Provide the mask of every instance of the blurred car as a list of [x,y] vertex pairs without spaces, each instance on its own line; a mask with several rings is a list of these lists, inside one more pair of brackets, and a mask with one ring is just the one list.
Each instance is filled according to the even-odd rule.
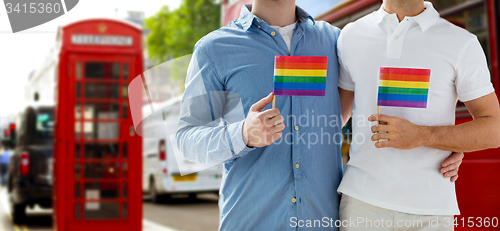
[[[171,137],[176,133],[180,115],[181,97],[177,97],[165,103],[153,105],[157,110],[158,116],[153,115],[146,119],[142,122],[143,138],[143,192],[151,194],[151,200],[156,203],[164,199],[167,199],[176,194],[188,194],[190,198],[195,198],[197,193],[218,193],[220,188],[222,175],[222,164],[216,165],[206,169],[202,164],[190,162],[180,155],[175,155],[176,144],[171,142]],[[181,172],[195,172],[191,174],[187,175],[181,175]],[[143,110],[150,110],[150,106],[146,106]],[[161,133],[163,137],[153,138]],[[205,169],[201,171],[196,172],[197,169]]]
[[12,218],[15,223],[21,223],[27,215],[25,211],[27,206],[33,207],[36,204],[43,208],[48,208],[52,207],[52,192],[53,130],[54,122],[53,115],[54,107],[30,107],[26,108],[21,118],[20,124],[17,128],[17,144],[10,159],[9,168],[8,190],[11,208]]

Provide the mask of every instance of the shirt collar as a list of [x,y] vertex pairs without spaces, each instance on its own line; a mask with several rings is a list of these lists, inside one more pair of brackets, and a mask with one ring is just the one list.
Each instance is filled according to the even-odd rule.
[[[247,30],[253,25],[254,21],[258,21],[258,22],[262,21],[262,20],[258,18],[258,17],[251,13],[252,6],[251,4],[247,4],[242,7],[240,14],[239,21],[245,31],[249,31]],[[304,22],[308,20],[309,18],[313,23],[314,26],[315,22],[313,18],[313,17],[301,8],[297,6],[296,7],[296,14],[299,22]]]
[[[406,17],[412,19],[421,27],[422,31],[426,31],[428,29],[437,22],[440,18],[440,16],[433,6],[432,3],[428,2],[424,2],[425,6],[426,9],[420,14],[416,16],[412,17]],[[389,16],[390,14],[385,11],[382,6],[381,6],[379,10],[375,12],[374,11],[373,18],[375,23],[379,24],[383,22],[385,18]]]

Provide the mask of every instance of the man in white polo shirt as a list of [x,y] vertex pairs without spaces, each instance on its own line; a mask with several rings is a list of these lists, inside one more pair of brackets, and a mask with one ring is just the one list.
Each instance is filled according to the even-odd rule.
[[[344,230],[453,230],[453,215],[459,214],[454,183],[442,177],[439,171],[440,165],[452,152],[467,152],[499,147],[500,143],[500,111],[483,50],[476,36],[442,19],[431,3],[420,0],[385,0],[379,10],[346,26],[338,39],[338,53],[340,62],[339,93],[341,97],[342,113],[345,121],[352,115],[353,135],[363,134],[369,140],[363,143],[352,142],[350,153],[350,160],[347,164],[344,177],[338,191],[343,194],[340,207],[340,219],[354,222],[345,222]],[[455,126],[455,108],[458,99],[465,103],[474,120],[470,122]],[[408,89],[381,88],[388,94],[379,97],[379,79],[381,77],[399,81],[384,87],[396,87]],[[412,83],[399,85],[400,81],[428,81],[417,86],[428,90],[412,90]],[[400,94],[413,94],[425,96],[407,97]],[[380,114],[377,114],[377,104],[388,105],[380,107]]]

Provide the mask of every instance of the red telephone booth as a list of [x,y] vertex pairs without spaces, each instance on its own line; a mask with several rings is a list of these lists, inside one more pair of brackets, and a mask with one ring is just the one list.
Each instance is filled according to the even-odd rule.
[[58,43],[60,50],[56,89],[57,94],[55,158],[54,203],[54,230],[63,231],[92,231],[109,230],[134,231],[141,230],[142,212],[141,174],[142,170],[142,139],[135,134],[128,102],[128,85],[133,78],[141,74],[143,70],[142,30],[128,23],[106,19],[92,19],[74,23],[61,28],[58,35]]

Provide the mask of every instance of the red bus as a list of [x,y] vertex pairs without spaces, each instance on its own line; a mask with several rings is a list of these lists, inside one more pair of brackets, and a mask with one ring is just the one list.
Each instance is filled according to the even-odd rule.
[[[456,183],[457,196],[461,215],[455,218],[456,230],[500,230],[500,149],[491,149],[473,153],[467,153],[459,171],[460,178]],[[499,60],[500,2],[496,0],[429,0],[443,17],[456,25],[466,29],[477,36],[486,54],[489,64],[493,84],[496,90],[496,94],[500,95],[499,76]],[[342,29],[345,25],[379,9],[383,0],[367,0],[343,1],[339,0],[329,9],[318,15],[313,15],[316,20],[326,21]],[[224,25],[237,18],[242,6],[252,2],[251,0],[224,0],[223,5],[224,12],[223,21]],[[473,119],[463,104],[459,103],[456,110],[456,123],[460,124]],[[297,5],[306,4],[310,5],[314,3],[297,0]],[[344,146],[342,150],[349,150]]]

